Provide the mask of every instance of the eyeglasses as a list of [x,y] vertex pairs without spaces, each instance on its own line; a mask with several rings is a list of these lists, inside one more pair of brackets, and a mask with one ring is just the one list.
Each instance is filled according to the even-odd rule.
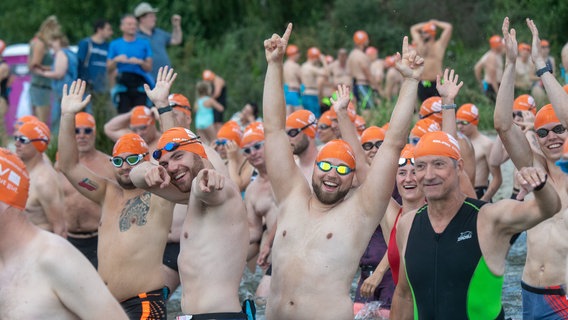
[[196,136],[196,137],[180,142],[168,142],[163,148],[153,151],[152,156],[155,160],[159,160],[160,159],[162,155],[162,151],[172,152],[179,148],[180,146],[195,143],[201,143],[201,141],[197,140],[201,137],[200,136]]
[[144,126],[131,127],[130,129],[134,132],[136,133],[137,132],[143,131],[147,130],[148,126],[146,125],[142,125]]
[[28,144],[32,142],[38,141],[42,141],[47,143],[49,141],[46,139],[41,138],[35,139],[29,139],[28,137],[24,136],[14,136],[14,141],[19,142],[22,144]]
[[227,144],[227,139],[217,139],[216,141],[215,139],[215,144],[218,146],[222,146]]
[[413,145],[417,145],[418,141],[419,143],[420,138],[418,137],[411,137],[413,138],[409,138],[409,143]]
[[148,153],[143,153],[145,154],[136,154],[128,156],[124,158],[116,156],[109,159],[115,167],[119,168],[122,167],[122,166],[125,161],[131,166],[133,166],[139,163]]
[[245,154],[251,154],[253,150],[258,150],[263,146],[264,142],[259,142],[249,147],[244,148],[242,149]]
[[330,126],[328,125],[322,124],[318,126],[318,129],[321,130],[325,130],[330,128]]
[[514,111],[512,114],[514,119],[516,117],[521,117],[522,119],[523,115],[522,111]]
[[398,164],[400,168],[408,164],[414,165],[414,158],[399,158]]
[[298,128],[291,129],[287,131],[287,135],[290,137],[295,137],[302,131],[311,126],[315,124],[317,122],[312,122],[303,127],[298,129]]
[[362,144],[362,148],[366,151],[369,151],[373,149],[373,147],[377,147],[375,148],[379,149],[383,142],[384,141],[380,140],[373,143],[374,142],[366,142]]
[[458,125],[462,125],[465,126],[470,124],[470,122],[463,120],[459,120],[461,121],[456,121],[457,126]]
[[93,133],[93,128],[82,128],[84,129],[79,128],[75,128],[75,134],[79,134],[83,133],[84,134],[89,135]]
[[419,116],[420,119],[428,118],[430,116],[434,114],[437,114],[442,112],[440,111],[434,111],[430,113],[427,113],[429,114]]
[[551,129],[541,128],[537,130],[536,131],[537,136],[541,138],[543,138],[547,137],[550,131],[554,132],[556,134],[561,134],[565,132],[567,130],[561,125],[557,125]]
[[332,169],[335,168],[338,174],[341,175],[346,175],[355,170],[345,165],[333,165],[330,163],[326,161],[321,161],[317,163],[318,168],[324,172],[328,172]]

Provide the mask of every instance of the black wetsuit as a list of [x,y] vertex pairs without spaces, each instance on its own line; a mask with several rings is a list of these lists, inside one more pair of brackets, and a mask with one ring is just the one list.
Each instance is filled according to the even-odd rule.
[[503,281],[503,276],[496,276],[488,268],[482,255],[478,240],[477,229],[477,214],[480,208],[486,203],[475,199],[467,198],[455,216],[442,233],[438,234],[434,231],[430,222],[426,205],[419,209],[413,221],[410,231],[404,259],[408,278],[414,300],[414,319],[485,319],[504,319],[504,313],[501,303],[501,293]]

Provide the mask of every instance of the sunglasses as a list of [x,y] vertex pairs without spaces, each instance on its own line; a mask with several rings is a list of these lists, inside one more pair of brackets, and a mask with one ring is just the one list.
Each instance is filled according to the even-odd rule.
[[400,168],[408,164],[414,165],[414,158],[399,158],[398,164]]
[[440,111],[434,111],[430,113],[427,113],[429,114],[419,116],[420,119],[422,119],[430,117],[432,115],[437,114],[442,112]]
[[303,127],[298,129],[298,128],[291,129],[287,131],[287,135],[290,137],[295,137],[302,131],[315,124],[317,122],[312,122]]
[[536,131],[537,136],[541,138],[543,138],[547,137],[550,131],[554,132],[556,134],[561,134],[565,132],[567,130],[561,125],[557,125],[551,129],[541,128],[537,130]]
[[383,142],[384,141],[380,140],[373,143],[374,142],[366,142],[362,144],[362,148],[366,151],[369,151],[373,149],[373,147],[377,147],[375,148],[379,149]]
[[162,151],[170,152],[174,151],[180,147],[180,146],[195,143],[200,143],[202,142],[198,140],[201,136],[196,136],[196,137],[180,142],[168,142],[163,148],[153,151],[152,156],[155,160],[159,160],[160,159],[162,155]]
[[322,124],[318,126],[318,129],[321,130],[325,130],[330,128],[330,126],[323,124]]
[[458,125],[462,125],[465,126],[470,124],[470,122],[463,120],[459,120],[461,121],[456,121],[457,126]]
[[216,141],[215,139],[215,144],[218,146],[222,146],[227,144],[227,139],[217,139]]
[[326,161],[319,161],[321,162],[317,162],[317,164],[318,168],[324,172],[328,172],[332,169],[335,168],[338,174],[341,175],[346,175],[350,173],[355,170],[345,165],[333,165],[330,163]]
[[122,166],[125,161],[131,166],[133,166],[139,163],[148,153],[143,153],[145,154],[136,154],[128,156],[124,158],[116,156],[109,159],[115,167],[119,168],[122,167]]
[[522,119],[523,115],[522,111],[515,111],[512,113],[514,119],[514,117],[521,117]]
[[42,141],[47,143],[49,141],[46,139],[41,138],[35,139],[29,139],[28,137],[24,136],[14,136],[14,141],[19,142],[22,144],[28,144],[32,142],[41,141]]
[[251,154],[253,150],[258,150],[263,146],[264,142],[259,142],[249,147],[244,148],[242,149],[245,154]]
[[148,126],[146,125],[142,126],[132,127],[130,128],[134,133],[139,132],[147,130]]
[[94,130],[92,129],[94,128],[82,128],[84,129],[79,128],[75,128],[75,134],[80,134],[82,133],[88,135],[92,134]]

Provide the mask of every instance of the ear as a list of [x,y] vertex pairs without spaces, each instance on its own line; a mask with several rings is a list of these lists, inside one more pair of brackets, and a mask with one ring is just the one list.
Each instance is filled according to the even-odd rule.
[[457,167],[458,171],[463,171],[464,169],[464,162],[462,158],[461,157],[458,161],[457,159]]

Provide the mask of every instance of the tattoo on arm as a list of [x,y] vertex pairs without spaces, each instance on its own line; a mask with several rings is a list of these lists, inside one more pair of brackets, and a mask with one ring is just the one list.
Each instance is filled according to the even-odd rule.
[[84,179],[78,183],[79,186],[89,191],[93,191],[99,188],[98,184],[94,181],[87,178],[86,178]]

